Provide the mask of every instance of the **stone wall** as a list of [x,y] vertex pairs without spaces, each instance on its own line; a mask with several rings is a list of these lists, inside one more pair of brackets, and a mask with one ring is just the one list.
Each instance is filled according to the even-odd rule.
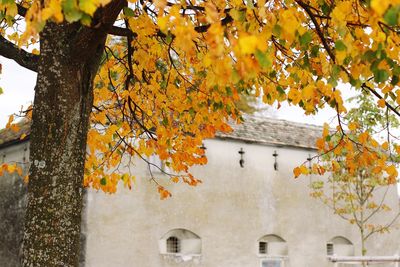
[[[15,173],[13,174],[4,173],[0,178],[0,267],[12,267],[19,266],[20,253],[20,249],[22,241],[24,219],[27,202],[27,186],[23,181],[23,177],[28,172],[29,142],[22,142],[8,147],[0,148],[0,163],[12,163],[17,162],[23,169],[24,173],[22,177]],[[80,262],[79,266],[85,266],[86,240],[86,222],[83,218],[82,222],[81,241]],[[87,197],[85,190],[84,200],[83,217],[85,219],[86,209],[86,201]]]
[[[26,197],[27,187],[23,181],[23,178],[16,173],[11,174],[5,173],[0,178],[0,266],[5,267],[12,267],[19,266],[20,245],[22,241],[23,221],[26,205]],[[28,146],[26,142],[9,147],[0,150],[0,163],[10,163],[18,162],[25,170],[27,167]]]
[[0,262],[2,267],[14,267],[19,265],[19,250],[22,239],[23,224],[23,220],[25,212],[26,202],[26,187],[22,180],[22,178],[15,174],[11,175],[8,174],[1,177],[0,180]]

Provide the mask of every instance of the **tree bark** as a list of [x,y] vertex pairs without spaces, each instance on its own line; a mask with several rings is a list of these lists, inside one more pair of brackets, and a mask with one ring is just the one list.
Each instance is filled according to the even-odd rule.
[[103,50],[106,35],[96,41],[98,45],[95,50],[79,51],[84,57],[77,56],[73,42],[75,37],[81,32],[82,26],[75,24],[63,24],[59,25],[48,23],[41,34],[41,54],[38,67],[38,75],[35,93],[30,150],[30,169],[28,191],[28,201],[22,250],[22,266],[78,266],[80,239],[81,214],[83,198],[83,176],[85,159],[86,141],[93,98],[93,80],[98,68]]

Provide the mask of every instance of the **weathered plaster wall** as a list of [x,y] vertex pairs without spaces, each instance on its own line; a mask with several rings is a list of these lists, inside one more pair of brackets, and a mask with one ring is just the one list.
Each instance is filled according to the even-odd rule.
[[[202,178],[203,184],[195,188],[191,188],[181,183],[173,184],[165,177],[160,177],[160,182],[172,191],[173,197],[163,201],[159,200],[155,185],[146,178],[138,178],[136,184],[131,191],[122,188],[117,194],[111,196],[90,190],[88,196],[87,227],[87,248],[86,265],[92,267],[112,266],[155,267],[190,266],[217,267],[241,267],[260,266],[260,259],[258,255],[258,239],[267,234],[277,234],[288,242],[288,264],[284,267],[327,267],[333,265],[326,260],[326,242],[336,236],[344,236],[354,243],[356,254],[360,254],[360,244],[355,228],[336,216],[326,207],[317,201],[309,197],[308,178],[304,177],[294,180],[292,172],[293,168],[306,160],[311,151],[301,149],[264,146],[233,141],[210,140],[205,143],[209,162],[206,167],[196,167],[193,171],[196,177]],[[161,237],[170,230],[177,228],[187,229],[202,237],[202,254],[199,262],[192,261],[177,263],[172,259],[165,259],[159,252],[158,242]],[[389,235],[383,235],[371,240],[368,245],[370,253],[378,255],[392,255],[398,252],[398,232],[394,231]],[[137,177],[148,176],[147,170],[143,164],[138,161],[136,170]],[[395,190],[389,194],[395,212],[398,208],[397,194]],[[239,167],[240,147],[244,150],[245,168]],[[274,160],[273,154],[277,150],[278,171],[273,170]]]
[[[26,186],[23,182],[21,177],[16,174],[6,174],[0,177],[0,266],[5,267],[12,267],[19,266],[19,250],[22,238],[23,222],[26,204]],[[28,142],[20,144],[0,150],[0,164],[4,162],[17,162],[26,166],[28,159]]]
[[[308,196],[309,192],[308,187],[309,179],[305,177],[294,180],[292,173],[293,167],[304,161],[312,151],[301,149],[265,146],[234,141],[220,140],[209,140],[205,142],[209,162],[207,166],[194,168],[194,174],[203,180],[203,184],[193,188],[181,183],[174,184],[160,174],[160,182],[173,192],[173,197],[163,201],[159,200],[156,186],[149,180],[147,167],[141,161],[136,164],[137,182],[131,191],[123,188],[113,195],[108,195],[92,190],[88,190],[83,226],[83,242],[86,235],[86,245],[82,245],[82,253],[85,257],[80,266],[101,267],[173,267],[177,266],[234,267],[260,266],[260,259],[258,253],[258,240],[266,234],[275,234],[286,240],[288,247],[288,264],[284,267],[327,267],[333,265],[326,260],[326,242],[335,236],[344,236],[354,243],[356,254],[360,254],[358,235],[354,228],[336,216],[326,207]],[[0,266],[18,266],[18,256],[21,237],[25,187],[19,178],[3,176],[0,181]],[[202,242],[201,257],[191,261],[176,263],[174,258],[165,257],[159,253],[159,241],[169,230],[177,228],[188,229],[201,237]],[[370,254],[381,255],[392,255],[398,253],[399,232],[395,230],[391,234],[378,235],[370,240],[368,247]],[[0,150],[1,161],[27,161],[27,142],[19,145]],[[395,189],[387,194],[395,213],[398,209],[398,197]],[[244,149],[244,169],[239,166],[239,149]],[[278,170],[274,171],[274,151],[277,151]]]

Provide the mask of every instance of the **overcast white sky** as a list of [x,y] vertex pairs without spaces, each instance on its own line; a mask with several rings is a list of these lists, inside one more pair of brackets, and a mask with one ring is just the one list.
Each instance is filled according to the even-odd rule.
[[[0,97],[0,129],[4,127],[7,122],[10,115],[14,113],[18,113],[21,109],[22,104],[25,108],[33,102],[34,92],[34,88],[36,80],[36,74],[33,72],[21,67],[12,61],[2,57],[0,57],[0,62],[2,65],[2,73],[0,77],[0,86],[4,92]],[[306,116],[303,111],[299,108],[283,104],[279,110],[273,109],[272,113],[275,117],[287,120],[313,124],[321,125],[325,122],[328,122],[336,114],[333,110],[329,108],[324,109],[314,116]]]
[[4,127],[8,120],[9,115],[13,113],[17,113],[21,110],[21,106],[28,107],[33,100],[34,94],[34,87],[36,80],[36,73],[33,72],[21,67],[13,61],[0,57],[0,64],[2,64],[2,73],[0,76],[0,86],[3,90],[3,93],[0,97],[0,129]]

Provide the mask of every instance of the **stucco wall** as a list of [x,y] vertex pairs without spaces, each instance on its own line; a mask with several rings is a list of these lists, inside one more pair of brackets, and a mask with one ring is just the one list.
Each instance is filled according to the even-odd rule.
[[[312,151],[292,148],[280,148],[223,140],[210,140],[205,143],[209,162],[207,166],[194,168],[193,173],[203,180],[203,184],[193,189],[181,183],[173,184],[161,176],[160,180],[173,194],[172,198],[163,201],[159,200],[155,185],[146,178],[138,178],[136,184],[131,191],[123,188],[115,195],[108,195],[90,190],[88,195],[86,264],[91,267],[112,266],[163,267],[180,266],[225,267],[241,267],[260,266],[260,259],[258,255],[258,240],[266,234],[276,234],[288,242],[288,260],[285,266],[298,267],[318,267],[333,266],[326,259],[326,242],[336,236],[344,236],[355,245],[356,254],[360,254],[359,239],[355,228],[336,216],[324,205],[309,197],[308,177],[293,179],[292,171],[294,167],[305,161]],[[161,237],[170,230],[178,228],[188,229],[202,238],[202,252],[200,260],[176,263],[174,259],[160,255],[158,243]],[[368,243],[369,254],[384,255],[392,255],[398,252],[398,232],[394,231],[390,234],[377,236]],[[144,165],[138,161],[136,169],[137,177],[149,177]],[[397,192],[394,190],[388,194],[395,212],[398,207]],[[239,149],[244,149],[244,169],[239,166]],[[273,153],[277,150],[278,171],[273,170],[274,160]]]
[[[260,258],[258,254],[258,240],[268,234],[278,235],[287,242],[288,255],[285,267],[327,267],[333,265],[326,260],[326,242],[336,236],[347,237],[355,246],[356,254],[360,254],[359,239],[354,227],[336,216],[325,206],[310,197],[308,188],[309,178],[305,177],[293,179],[292,171],[293,167],[306,160],[312,151],[301,149],[265,146],[225,140],[209,140],[205,142],[209,162],[206,166],[193,168],[193,173],[204,182],[194,189],[182,183],[174,184],[167,177],[160,175],[159,181],[173,193],[172,198],[163,201],[159,200],[156,186],[149,180],[147,167],[141,162],[137,162],[135,169],[137,180],[131,191],[121,187],[115,195],[109,195],[89,189],[86,196],[86,208],[84,213],[83,233],[87,243],[81,247],[84,258],[81,266],[100,267],[163,267],[186,266],[221,267],[241,267],[260,266]],[[2,176],[0,182],[0,266],[17,266],[23,215],[26,201],[24,197],[25,187],[17,176]],[[176,258],[159,254],[159,241],[168,231],[179,228],[190,230],[201,238],[201,256],[195,255],[192,260],[177,263]],[[373,237],[368,244],[369,254],[382,255],[392,255],[399,253],[398,248],[399,232],[395,230],[392,233]],[[27,142],[19,145],[0,150],[1,160],[6,162],[13,161],[23,162],[27,160]],[[398,209],[398,197],[394,187],[388,195],[394,214]],[[240,156],[238,152],[242,147],[244,151],[244,169],[239,166]],[[274,150],[277,154],[278,171],[274,171]]]

